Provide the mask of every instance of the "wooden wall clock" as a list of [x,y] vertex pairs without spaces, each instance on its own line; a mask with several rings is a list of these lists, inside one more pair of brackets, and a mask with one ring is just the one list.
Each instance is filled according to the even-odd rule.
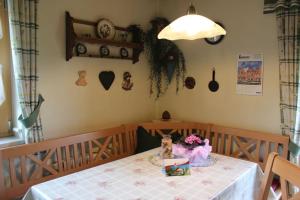
[[[209,38],[204,38],[207,43],[213,45],[220,43],[224,38],[225,35],[220,35],[218,36],[217,36]],[[219,22],[214,22],[217,24],[221,26],[221,27],[225,29],[223,25],[224,24],[222,24]]]

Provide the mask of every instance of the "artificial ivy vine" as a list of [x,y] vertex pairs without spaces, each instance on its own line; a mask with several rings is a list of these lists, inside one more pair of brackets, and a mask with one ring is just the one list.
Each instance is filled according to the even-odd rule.
[[164,18],[157,17],[151,21],[152,28],[145,34],[145,48],[147,56],[151,66],[150,77],[149,75],[150,83],[150,94],[153,94],[156,89],[156,98],[158,98],[165,93],[174,76],[176,77],[176,94],[179,90],[180,82],[184,83],[186,68],[185,63],[185,59],[183,54],[176,44],[168,40],[162,39],[157,38],[158,33],[166,26],[170,23],[168,20]]

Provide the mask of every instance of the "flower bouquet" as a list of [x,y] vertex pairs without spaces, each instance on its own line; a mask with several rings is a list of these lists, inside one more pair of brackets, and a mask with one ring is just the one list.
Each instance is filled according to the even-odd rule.
[[192,134],[185,138],[182,138],[178,143],[173,145],[172,150],[172,152],[175,156],[180,157],[184,157],[189,159],[191,165],[194,166],[208,166],[212,164],[210,157],[210,154],[212,150],[212,148],[209,144],[209,140],[203,138],[198,135],[194,134]]

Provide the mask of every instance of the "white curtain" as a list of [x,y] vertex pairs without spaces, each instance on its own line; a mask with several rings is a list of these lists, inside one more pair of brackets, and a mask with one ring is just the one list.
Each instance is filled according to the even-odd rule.
[[38,81],[38,73],[37,58],[38,54],[37,43],[37,34],[38,26],[37,22],[38,0],[9,0],[7,6],[8,5],[9,24],[12,55],[12,61],[18,99],[18,104],[20,104],[22,115],[18,118],[24,126],[25,138],[26,143],[31,143],[38,142],[43,140],[43,136],[41,120],[38,114],[39,109],[36,109],[41,102],[42,101],[38,101],[37,85]]
[[[279,45],[279,63],[280,97],[281,124],[282,134],[290,136],[289,150],[290,152],[289,160],[300,166],[300,93],[300,51],[300,0],[265,0],[264,13],[276,13],[278,43]],[[298,188],[290,187],[294,192],[298,192]]]

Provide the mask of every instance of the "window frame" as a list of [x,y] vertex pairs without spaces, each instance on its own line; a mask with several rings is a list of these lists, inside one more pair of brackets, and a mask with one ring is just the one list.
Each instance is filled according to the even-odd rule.
[[[8,52],[3,51],[7,54],[8,58],[6,59],[6,63],[2,65],[4,70],[4,65],[10,68],[8,73],[3,74],[4,84],[6,80],[10,80],[10,86],[4,87],[5,91],[6,101],[11,100],[7,107],[10,107],[10,112],[7,113],[8,117],[3,120],[8,119],[7,124],[7,131],[0,131],[0,148],[6,147],[13,146],[24,143],[24,138],[22,133],[22,129],[18,128],[19,127],[17,119],[18,113],[20,112],[20,108],[17,104],[17,98],[12,63],[11,50],[9,34],[9,25],[8,12],[5,0],[0,0],[0,19],[2,23],[3,37],[1,40],[6,39],[5,41],[0,44],[5,46],[1,48],[5,49],[6,48]],[[8,87],[9,92],[6,91]],[[1,64],[1,59],[0,62]]]

